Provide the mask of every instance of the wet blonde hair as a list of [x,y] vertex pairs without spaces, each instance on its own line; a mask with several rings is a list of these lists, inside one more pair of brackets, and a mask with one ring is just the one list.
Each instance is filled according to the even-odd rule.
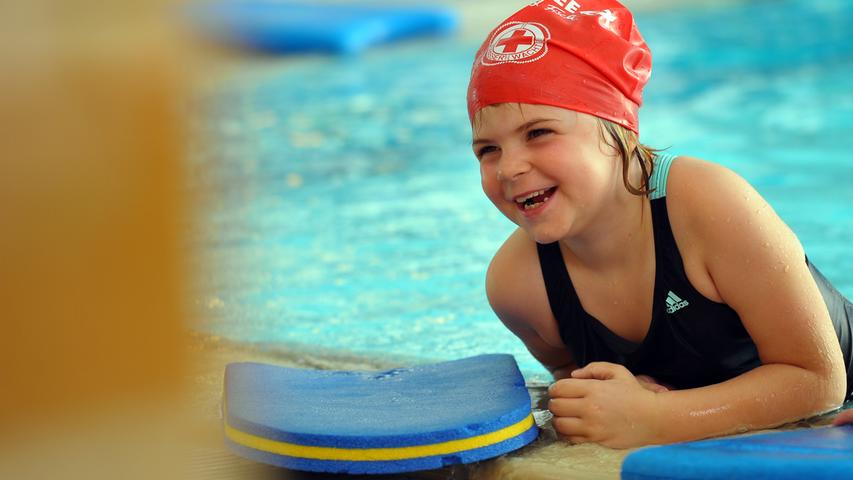
[[[596,117],[599,127],[599,131],[602,139],[607,145],[616,150],[622,160],[622,172],[623,182],[627,190],[634,195],[647,196],[652,192],[650,185],[650,178],[654,169],[654,160],[660,150],[652,148],[640,143],[637,133],[621,125],[608,120]],[[629,167],[632,161],[638,162],[642,173],[641,185],[637,187],[631,184],[628,178]]]

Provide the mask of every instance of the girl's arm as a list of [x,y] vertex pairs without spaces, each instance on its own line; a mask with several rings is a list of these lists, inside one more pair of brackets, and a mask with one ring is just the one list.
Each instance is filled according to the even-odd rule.
[[841,350],[823,300],[805,262],[803,251],[795,236],[750,185],[727,169],[695,159],[681,158],[673,164],[667,189],[667,204],[673,229],[681,251],[688,251],[691,265],[699,259],[720,298],[737,312],[757,347],[763,365],[732,379],[715,385],[679,391],[649,391],[623,366],[597,361],[571,373],[571,378],[554,383],[550,389],[554,428],[571,442],[594,442],[617,448],[692,440],[762,428],[768,428],[834,409],[845,397],[846,376]]
[[696,159],[682,158],[674,164],[668,187],[668,197],[678,210],[691,213],[681,217],[691,239],[695,239],[708,273],[724,302],[736,311],[756,345],[762,362],[760,367],[723,383],[689,390],[664,392],[658,395],[658,407],[667,417],[657,443],[666,443],[776,426],[833,409],[843,401],[846,391],[846,377],[841,350],[825,304],[804,260],[804,252],[797,238],[756,191],[741,178],[728,169]]
[[489,266],[486,278],[486,292],[491,307],[506,327],[522,341],[533,356],[552,373],[555,379],[567,378],[577,368],[571,354],[561,341],[556,326],[556,322],[551,312],[540,269],[535,243],[519,228],[506,241],[496,254]]

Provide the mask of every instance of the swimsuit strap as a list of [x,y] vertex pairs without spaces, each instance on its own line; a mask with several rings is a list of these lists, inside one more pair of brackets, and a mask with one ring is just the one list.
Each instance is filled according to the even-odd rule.
[[652,192],[649,198],[652,200],[656,200],[666,196],[666,189],[669,172],[676,155],[668,153],[660,153],[655,157],[653,172],[649,180],[649,185]]

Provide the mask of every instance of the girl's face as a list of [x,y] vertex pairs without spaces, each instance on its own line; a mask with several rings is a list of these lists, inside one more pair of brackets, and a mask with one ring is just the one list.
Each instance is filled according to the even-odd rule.
[[486,107],[478,113],[473,126],[473,150],[480,163],[482,187],[487,196],[504,215],[522,228],[539,243],[550,243],[582,232],[599,211],[609,197],[619,194],[621,163],[615,151],[602,141],[597,120],[592,116],[553,106],[507,103]]

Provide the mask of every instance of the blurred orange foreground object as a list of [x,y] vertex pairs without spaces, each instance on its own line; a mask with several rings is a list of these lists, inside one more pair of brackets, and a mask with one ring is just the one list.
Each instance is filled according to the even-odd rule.
[[[184,87],[181,51],[158,12],[167,4],[155,1],[124,2],[114,5],[84,1],[40,0],[9,5],[0,18],[0,144],[3,158],[0,169],[0,312],[4,331],[0,338],[0,454],[23,446],[34,434],[85,425],[108,432],[92,422],[148,423],[143,413],[158,404],[167,411],[179,399],[184,366],[182,345],[184,309],[181,232],[185,203],[181,193],[182,125],[177,113]],[[63,450],[53,434],[33,442],[44,448]],[[126,441],[134,436],[117,428],[105,438]],[[5,465],[0,455],[0,477]]]

